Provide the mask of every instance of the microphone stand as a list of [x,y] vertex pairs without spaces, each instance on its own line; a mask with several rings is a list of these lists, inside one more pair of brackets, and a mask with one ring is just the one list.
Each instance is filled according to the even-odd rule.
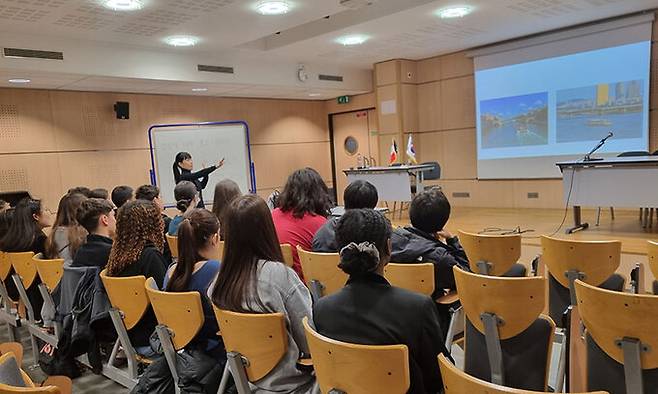
[[593,154],[603,146],[607,140],[608,139],[614,135],[611,131],[608,135],[598,142],[598,144],[588,153],[584,156],[582,160],[585,162],[596,161],[605,160],[602,158],[592,158],[591,155]]

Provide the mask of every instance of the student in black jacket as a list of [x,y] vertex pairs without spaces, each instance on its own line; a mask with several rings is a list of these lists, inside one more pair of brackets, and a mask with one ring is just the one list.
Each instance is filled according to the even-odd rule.
[[391,226],[387,219],[378,212],[368,209],[354,209],[346,212],[339,221],[336,230],[336,240],[341,249],[339,267],[350,276],[345,287],[338,292],[320,299],[313,308],[313,319],[315,327],[319,333],[333,339],[357,344],[376,345],[405,344],[408,348],[411,386],[408,393],[436,393],[442,391],[442,381],[436,359],[439,353],[450,357],[445,347],[435,303],[430,297],[391,286],[383,276],[384,267],[389,262]]
[[202,191],[206,186],[208,182],[208,176],[217,169],[223,166],[224,162],[223,157],[217,164],[192,173],[193,165],[192,156],[187,152],[180,152],[177,153],[173,167],[174,180],[176,184],[181,181],[190,181],[194,183],[199,193],[199,202],[196,208],[203,208],[205,207],[202,195]]
[[88,234],[85,242],[78,250],[72,262],[72,267],[98,267],[102,269],[106,266],[108,261],[116,228],[116,219],[112,203],[105,199],[95,198],[90,198],[83,202],[77,212],[77,220],[80,225],[87,230]]

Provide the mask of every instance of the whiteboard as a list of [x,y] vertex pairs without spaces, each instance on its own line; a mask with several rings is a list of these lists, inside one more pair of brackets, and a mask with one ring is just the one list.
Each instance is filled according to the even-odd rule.
[[210,174],[208,183],[203,192],[204,200],[207,206],[212,205],[215,184],[223,179],[230,179],[236,182],[243,193],[255,192],[255,182],[249,144],[249,132],[246,122],[237,121],[233,122],[213,122],[193,124],[155,125],[149,128],[149,140],[152,164],[151,177],[152,183],[160,188],[162,198],[166,207],[176,206],[173,190],[175,186],[172,167],[177,153],[183,151],[189,152],[192,156],[194,164],[194,171],[202,170],[204,162],[207,167],[217,163],[225,157],[224,165]]

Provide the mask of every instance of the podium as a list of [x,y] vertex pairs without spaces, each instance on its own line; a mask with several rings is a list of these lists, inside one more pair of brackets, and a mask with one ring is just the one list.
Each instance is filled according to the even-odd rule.
[[435,167],[431,164],[421,164],[419,165],[406,165],[382,167],[375,167],[353,168],[343,170],[348,179],[348,184],[358,180],[364,180],[374,185],[377,190],[380,201],[398,201],[409,202],[412,198],[410,176],[416,176],[416,189],[418,194],[424,190],[423,181],[423,173],[429,171]]

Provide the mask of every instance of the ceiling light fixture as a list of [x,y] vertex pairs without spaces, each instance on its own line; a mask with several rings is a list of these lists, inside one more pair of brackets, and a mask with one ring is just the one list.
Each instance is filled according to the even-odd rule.
[[287,1],[279,0],[270,0],[266,1],[261,1],[256,5],[256,9],[260,14],[265,15],[279,15],[287,13],[290,9],[290,6]]
[[349,46],[360,45],[364,43],[370,38],[364,35],[346,35],[348,36],[339,37],[336,41],[341,44],[345,46]]
[[474,7],[463,5],[461,6],[456,6],[443,8],[437,11],[437,15],[442,19],[457,18],[463,17],[471,13]]
[[192,36],[180,35],[170,36],[164,39],[165,43],[172,46],[178,46],[183,47],[196,45],[200,40],[196,37]]
[[195,92],[204,92],[209,90],[206,88],[192,88],[192,91]]
[[9,83],[20,84],[26,84],[31,82],[31,80],[30,79],[20,78],[13,78],[8,80]]
[[131,11],[138,10],[142,8],[142,4],[140,0],[105,0],[103,5],[107,8],[118,11]]

